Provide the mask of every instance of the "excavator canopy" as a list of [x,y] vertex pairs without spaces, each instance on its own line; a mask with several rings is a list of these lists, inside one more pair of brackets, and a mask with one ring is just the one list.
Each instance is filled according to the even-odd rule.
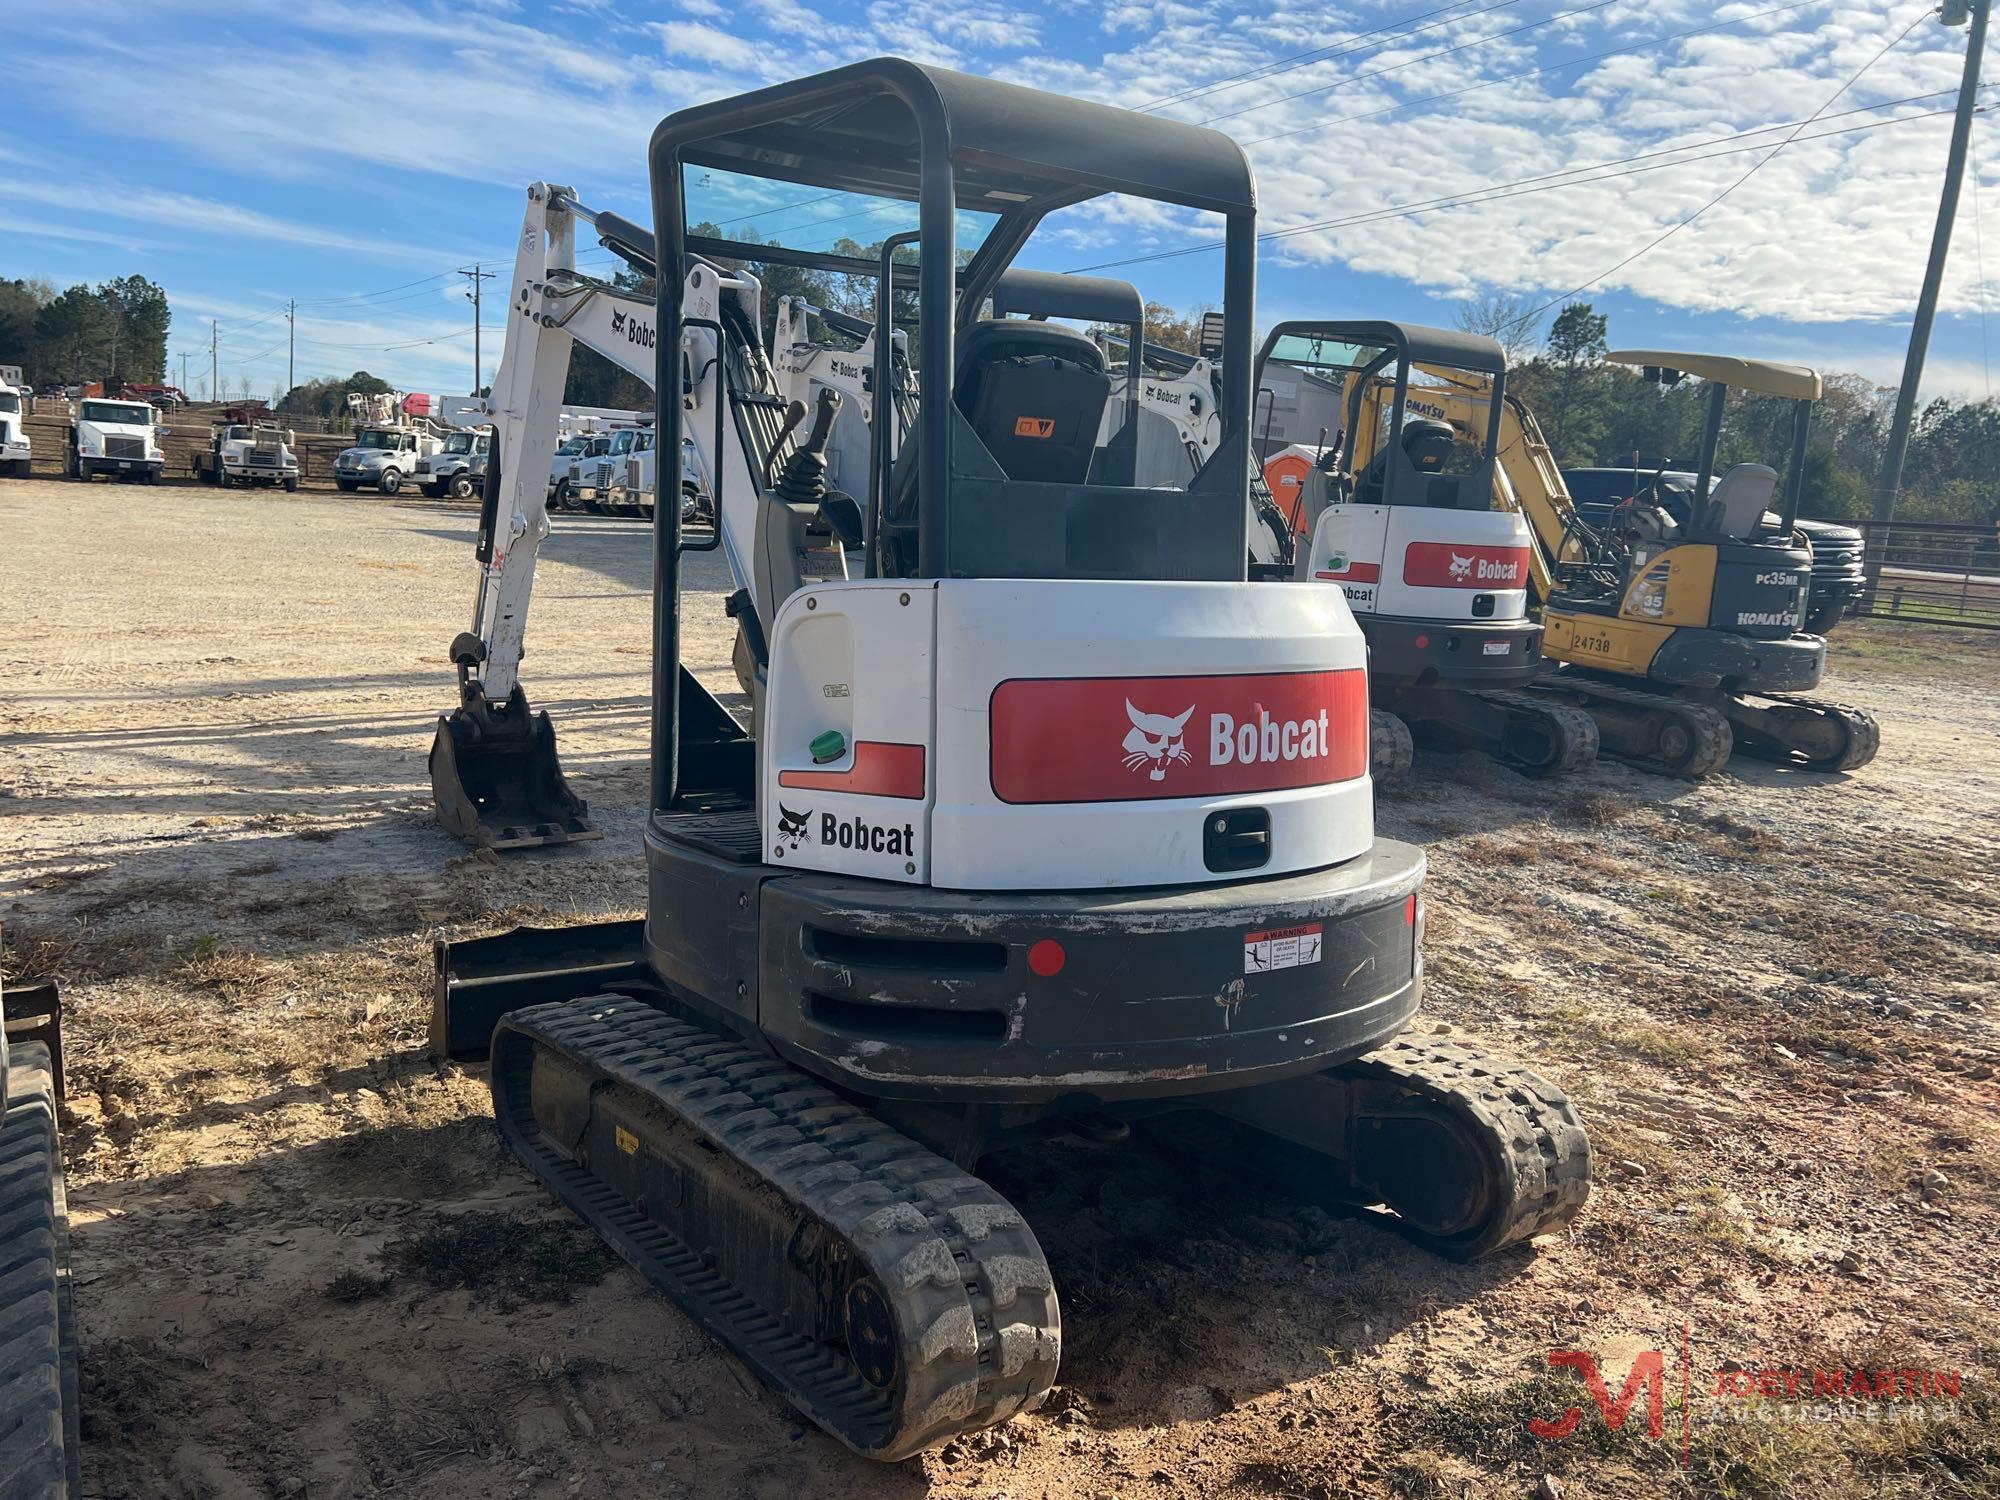
[[1710,354],[1649,350],[1622,350],[1606,353],[1606,360],[1630,366],[1675,371],[1748,392],[1797,400],[1816,401],[1823,395],[1819,373],[1808,367]]

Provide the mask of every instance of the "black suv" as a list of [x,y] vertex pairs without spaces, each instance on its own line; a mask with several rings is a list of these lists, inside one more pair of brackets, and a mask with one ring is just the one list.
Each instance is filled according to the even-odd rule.
[[[1831,522],[1800,518],[1796,525],[1811,545],[1813,563],[1805,631],[1825,636],[1864,591],[1863,536],[1857,529]],[[1603,525],[1613,510],[1636,490],[1652,487],[1657,469],[1592,467],[1561,470],[1562,475],[1579,516],[1593,526]],[[1684,527],[1688,522],[1696,477],[1693,472],[1669,469],[1659,477],[1665,508]],[[1778,516],[1767,511],[1767,524],[1777,524]]]

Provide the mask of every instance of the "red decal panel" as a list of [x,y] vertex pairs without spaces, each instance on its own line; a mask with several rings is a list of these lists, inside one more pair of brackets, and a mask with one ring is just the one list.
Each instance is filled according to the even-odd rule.
[[1315,576],[1321,580],[1363,583],[1379,582],[1381,570],[1379,564],[1350,561],[1345,568],[1338,570],[1318,570]]
[[1333,671],[1227,676],[1009,680],[996,687],[990,704],[990,771],[992,788],[1000,801],[1019,804],[1147,800],[1281,790],[1350,780],[1365,774],[1369,760],[1366,672],[1354,668]]
[[1461,588],[1491,591],[1504,591],[1527,588],[1529,577],[1529,553],[1526,547],[1476,545],[1464,546],[1435,542],[1410,542],[1404,560],[1404,583],[1413,586]]
[[829,790],[859,794],[921,800],[925,791],[925,746],[883,742],[856,741],[852,769],[841,772],[794,770],[780,771],[779,784],[785,787]]

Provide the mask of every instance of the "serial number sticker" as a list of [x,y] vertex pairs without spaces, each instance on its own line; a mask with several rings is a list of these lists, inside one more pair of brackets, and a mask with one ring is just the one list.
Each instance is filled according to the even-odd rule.
[[639,1147],[638,1137],[624,1126],[614,1126],[614,1140],[618,1150],[627,1155],[636,1155]]
[[1244,971],[1247,975],[1320,963],[1322,954],[1322,926],[1316,923],[1244,934]]
[[1503,640],[1490,640],[1483,643],[1484,654],[1490,656],[1504,656],[1509,654],[1511,649],[1511,643]]

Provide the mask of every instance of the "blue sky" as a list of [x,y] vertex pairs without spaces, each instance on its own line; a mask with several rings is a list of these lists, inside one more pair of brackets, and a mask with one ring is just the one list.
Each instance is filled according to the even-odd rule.
[[[166,286],[176,313],[170,349],[204,389],[213,317],[224,389],[268,394],[286,379],[286,299],[298,299],[298,378],[367,368],[410,390],[463,391],[473,379],[472,318],[456,268],[481,260],[506,273],[526,182],[565,181],[589,203],[645,220],[644,143],[657,118],[677,107],[879,53],[896,53],[1213,125],[1244,142],[1258,171],[1264,229],[1295,231],[1265,245],[1258,316],[1377,315],[1448,324],[1461,298],[1495,292],[1547,302],[1586,282],[1618,345],[1705,347],[1896,379],[1928,241],[1966,33],[1925,18],[1921,3],[1650,0],[1110,1],[889,0],[808,6],[797,0],[287,0],[74,0],[8,10],[10,110],[0,136],[0,276],[45,275],[60,286],[138,271]],[[1983,221],[1995,222],[1994,282],[2000,282],[2000,146],[1982,116],[1925,390],[1988,394],[1987,321],[2000,318],[2000,290],[1983,273]],[[1070,215],[1031,244],[1028,263],[1073,270],[1201,241],[1208,226],[1145,206],[1113,202]],[[1148,295],[1184,307],[1214,295],[1221,258],[1212,252],[1139,263],[1124,270]],[[1644,249],[1770,154],[1797,136],[1722,201],[1651,250]],[[501,351],[485,339],[487,378]]]

